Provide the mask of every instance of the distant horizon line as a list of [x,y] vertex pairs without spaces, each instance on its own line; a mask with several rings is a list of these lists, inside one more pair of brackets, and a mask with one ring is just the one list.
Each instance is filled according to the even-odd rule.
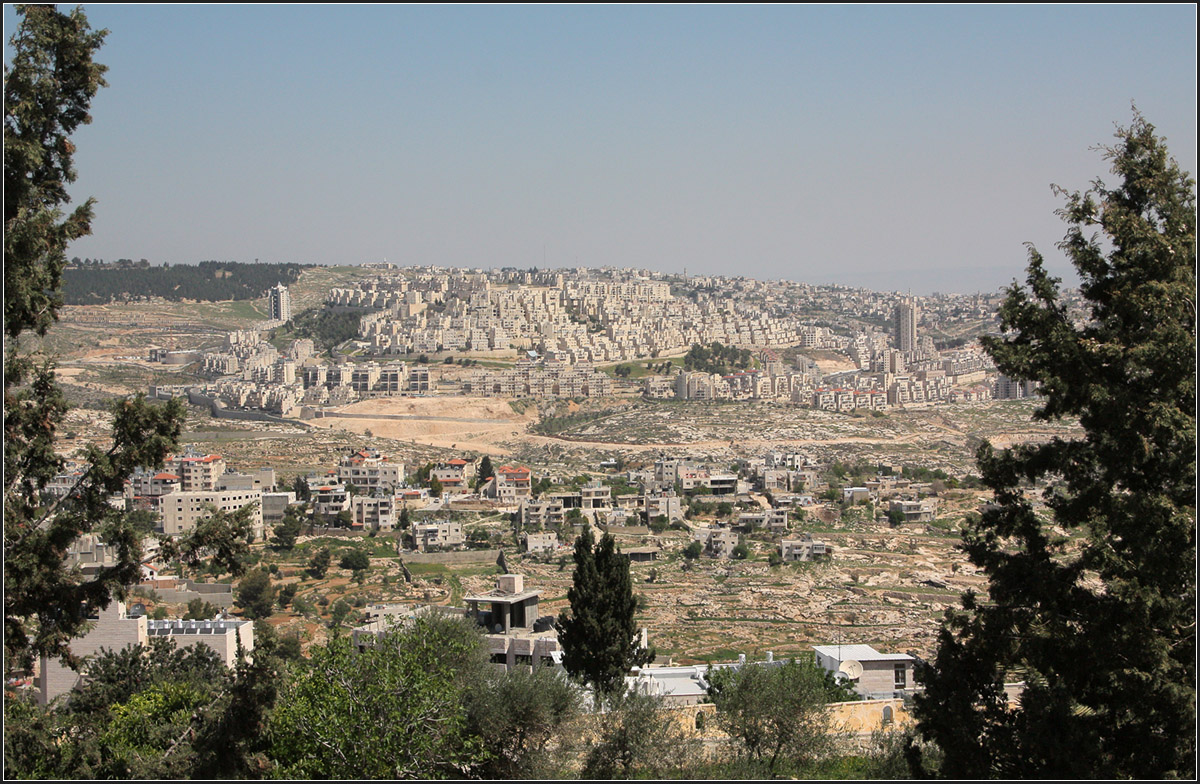
[[[1012,284],[1023,279],[1025,270],[1012,275],[1009,282],[992,286],[969,286],[948,284],[945,278],[949,270],[899,270],[891,269],[868,273],[896,282],[896,276],[912,276],[913,280],[897,286],[872,287],[843,279],[801,280],[790,278],[757,278],[743,274],[703,272],[688,272],[686,268],[674,271],[633,266],[599,265],[544,266],[535,264],[527,266],[504,265],[406,264],[385,260],[331,263],[295,261],[241,261],[237,259],[200,259],[192,261],[159,262],[123,257],[113,260],[74,256],[67,261],[67,267],[77,267],[73,259],[99,261],[107,268],[126,260],[139,265],[143,260],[152,268],[176,266],[196,266],[207,263],[255,265],[295,265],[301,267],[337,268],[376,267],[386,264],[396,269],[438,269],[489,272],[511,270],[528,272],[537,271],[624,271],[679,278],[715,278],[733,280],[750,280],[763,282],[778,281],[821,288],[845,289],[918,296],[959,295],[1002,295]],[[935,288],[929,284],[928,277],[938,277],[944,288]],[[974,268],[974,272],[1001,272],[1001,267]],[[1077,284],[1062,286],[1066,289],[1077,288]],[[846,273],[846,277],[858,274]]]

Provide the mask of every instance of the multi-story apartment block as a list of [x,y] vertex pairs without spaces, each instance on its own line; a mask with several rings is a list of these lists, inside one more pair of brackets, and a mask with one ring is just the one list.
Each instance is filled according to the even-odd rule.
[[565,524],[565,512],[563,503],[559,500],[535,500],[527,499],[521,502],[520,511],[523,527],[529,530],[557,527]]
[[460,547],[466,542],[461,523],[450,521],[434,521],[425,523],[418,523],[413,526],[413,533],[416,549],[423,552],[435,549],[450,549]]
[[699,528],[693,530],[693,539],[704,545],[706,552],[715,557],[724,558],[731,558],[739,542],[739,536],[737,532],[729,528],[721,527]]
[[235,472],[228,470],[219,477],[215,485],[216,490],[257,490],[264,493],[274,492],[276,481],[274,468],[266,467],[247,472]]
[[904,354],[911,354],[917,350],[917,329],[918,309],[913,299],[907,298],[896,305],[895,318],[896,348]]
[[286,286],[281,283],[268,290],[268,312],[271,319],[276,321],[285,322],[290,321],[292,316],[290,294]]
[[658,493],[647,493],[643,496],[645,510],[649,519],[651,520],[662,515],[672,522],[684,519],[681,499],[672,491]]
[[832,555],[832,548],[822,541],[814,540],[807,534],[798,539],[784,539],[781,543],[781,557],[785,562],[800,561],[809,561]]
[[[108,608],[98,611],[88,632],[70,643],[72,654],[87,659],[105,650],[117,651],[136,644],[147,645],[152,637],[171,637],[180,648],[200,643],[216,651],[227,668],[236,665],[236,653],[239,646],[248,653],[254,649],[253,625],[252,621],[234,620],[191,621],[152,620],[143,615],[130,615],[123,601],[113,601]],[[42,657],[38,679],[39,703],[45,705],[85,682],[86,676],[62,664],[61,660]]]
[[290,490],[282,492],[263,492],[262,497],[262,511],[264,526],[272,525],[281,522],[288,506],[295,505],[297,501],[296,494]]
[[460,458],[456,458],[438,464],[430,471],[430,479],[437,479],[446,490],[457,492],[465,491],[474,465]]
[[889,515],[902,515],[904,523],[925,522],[931,522],[936,518],[937,500],[932,498],[918,500],[894,500],[889,503]]
[[580,490],[581,508],[585,510],[606,509],[612,506],[611,488],[597,479],[591,481]]
[[156,498],[180,489],[181,477],[168,471],[152,471],[143,469],[135,472],[131,478],[129,489],[133,495],[148,498]]
[[788,530],[788,511],[784,509],[770,509],[757,512],[750,512],[739,514],[735,525],[747,531],[762,529],[774,533],[782,533]]
[[189,453],[175,458],[171,463],[173,467],[172,472],[180,477],[180,489],[186,492],[214,490],[220,477],[226,470],[226,463],[221,456],[213,454],[201,456],[193,453]]
[[351,495],[343,484],[310,484],[310,490],[314,516],[327,521],[337,517],[340,512],[349,509]]
[[371,494],[379,492],[390,493],[403,482],[406,474],[404,464],[391,462],[389,458],[372,449],[362,449],[342,457],[337,470],[338,479],[340,483],[353,486],[361,492]]
[[495,476],[486,489],[487,495],[506,503],[514,503],[531,497],[532,477],[530,469],[524,466],[513,467],[505,465],[495,469]]
[[352,528],[360,528],[364,530],[378,530],[389,531],[395,528],[400,515],[400,506],[395,496],[390,494],[375,496],[365,496],[359,495],[351,498]]
[[223,512],[234,512],[248,505],[253,505],[251,525],[256,537],[262,539],[264,530],[262,506],[262,492],[255,490],[234,490],[188,491],[179,490],[159,497],[159,507],[162,520],[162,529],[165,534],[175,536],[191,531],[198,521],[210,515],[212,506]]

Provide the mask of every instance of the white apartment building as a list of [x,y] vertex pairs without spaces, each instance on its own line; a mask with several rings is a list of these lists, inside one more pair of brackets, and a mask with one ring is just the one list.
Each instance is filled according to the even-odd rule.
[[530,499],[532,482],[530,469],[524,466],[513,467],[505,465],[495,469],[495,475],[492,482],[488,486],[486,491],[490,497],[498,499],[503,502],[514,503],[522,499]]
[[171,462],[172,472],[180,477],[180,491],[210,491],[216,489],[217,482],[226,470],[226,463],[220,455],[211,454],[203,456],[187,455],[177,457]]
[[224,512],[234,512],[245,506],[253,504],[251,525],[256,537],[262,540],[264,529],[262,503],[263,492],[256,490],[222,490],[189,492],[180,490],[159,497],[159,501],[163,532],[168,535],[177,536],[192,530],[198,521],[210,515],[212,507]]
[[395,528],[399,517],[401,507],[394,495],[387,494],[376,496],[364,496],[360,495],[352,497],[350,507],[352,518],[352,528],[361,528],[365,530],[378,530],[389,531]]
[[290,294],[286,286],[281,283],[268,290],[268,310],[270,319],[277,321],[284,322],[291,320],[292,315]]
[[781,543],[780,555],[785,562],[800,561],[809,561],[832,554],[832,549],[825,542],[813,540],[811,536],[805,535],[798,539],[784,539]]
[[[202,643],[217,652],[227,667],[235,666],[238,639],[247,655],[254,649],[253,622],[237,620],[192,621],[150,620],[144,615],[130,616],[124,602],[115,601],[92,617],[93,624],[89,632],[69,643],[72,653],[86,659],[104,650],[117,651],[136,644],[147,645],[151,637],[168,636],[174,639],[180,648]],[[37,682],[39,689],[39,703],[45,705],[84,682],[87,676],[64,666],[60,660],[42,657]]]
[[335,484],[326,484],[314,485],[310,484],[311,498],[313,505],[314,516],[328,520],[336,517],[340,511],[350,509],[350,495],[345,485]]
[[466,543],[461,523],[450,521],[436,521],[427,523],[421,523],[414,525],[414,536],[416,547],[421,552],[437,548],[457,548]]
[[343,457],[340,462],[337,470],[338,482],[347,485],[352,485],[361,492],[371,494],[378,492],[391,492],[402,483],[406,474],[404,464],[391,462],[388,457],[380,455],[377,451],[364,449]]

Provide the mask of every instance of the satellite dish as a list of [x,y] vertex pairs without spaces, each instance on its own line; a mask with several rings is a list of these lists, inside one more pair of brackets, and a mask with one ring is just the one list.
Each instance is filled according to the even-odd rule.
[[139,602],[132,605],[128,614],[131,616],[139,616],[146,615],[147,611],[145,605]]
[[845,674],[849,679],[854,680],[858,679],[863,674],[863,666],[858,660],[844,660],[839,667],[839,671]]

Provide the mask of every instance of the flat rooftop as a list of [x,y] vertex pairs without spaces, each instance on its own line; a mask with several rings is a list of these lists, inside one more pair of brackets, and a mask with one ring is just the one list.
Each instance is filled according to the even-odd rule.
[[903,653],[880,653],[870,646],[863,644],[854,644],[852,645],[835,645],[813,646],[814,650],[821,655],[831,658],[839,662],[850,660],[865,661],[913,661],[913,657]]
[[495,589],[484,594],[469,596],[465,597],[464,601],[468,603],[508,603],[510,604],[522,602],[530,598],[535,598],[541,595],[542,590],[527,590],[516,593],[503,592],[498,589]]

